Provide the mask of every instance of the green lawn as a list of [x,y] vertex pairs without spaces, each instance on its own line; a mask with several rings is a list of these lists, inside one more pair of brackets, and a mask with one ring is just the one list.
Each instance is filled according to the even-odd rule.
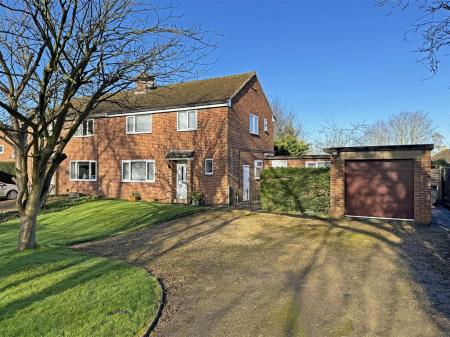
[[155,279],[149,276],[145,270],[121,262],[93,256],[65,248],[71,243],[91,240],[133,230],[169,219],[173,217],[196,211],[193,206],[185,206],[165,205],[147,202],[130,202],[115,200],[97,200],[83,202],[60,211],[43,214],[38,219],[38,240],[40,248],[31,252],[20,252],[16,250],[19,222],[15,220],[0,224],[0,333],[2,337],[15,336],[136,336],[143,331],[156,312],[161,290]]

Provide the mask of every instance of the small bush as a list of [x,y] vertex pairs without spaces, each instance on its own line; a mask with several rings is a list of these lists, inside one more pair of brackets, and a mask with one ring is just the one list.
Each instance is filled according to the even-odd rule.
[[262,172],[261,189],[261,204],[262,208],[269,211],[286,212],[296,212],[308,215],[329,215],[330,207],[330,177],[328,168],[270,168]]
[[11,174],[15,176],[15,163],[13,162],[1,162],[0,160],[0,172],[5,172]]

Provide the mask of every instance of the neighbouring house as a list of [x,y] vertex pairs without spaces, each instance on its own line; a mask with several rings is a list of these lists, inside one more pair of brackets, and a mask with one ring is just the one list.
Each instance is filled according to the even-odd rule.
[[206,204],[229,204],[259,198],[259,178],[265,156],[273,154],[274,119],[266,97],[255,72],[157,87],[153,78],[139,78],[135,89],[116,94],[110,101],[102,103],[93,111],[92,117],[85,120],[64,151],[68,157],[61,165],[56,174],[56,190],[59,195],[74,192],[103,195],[114,198],[126,198],[133,193],[137,193],[144,199],[165,202],[189,203],[193,191],[203,192]]
[[2,139],[0,139],[0,162],[10,162],[15,160],[15,152],[13,147],[8,143]]
[[338,218],[343,216],[356,217],[369,217],[393,219],[410,220],[420,224],[429,224],[431,220],[431,152],[433,148],[433,144],[422,144],[418,145],[399,145],[355,147],[337,147],[324,150],[331,155],[330,184],[331,215]]
[[264,168],[277,167],[304,167],[311,168],[330,167],[330,155],[326,154],[306,154],[299,156],[282,156],[266,157],[264,160]]

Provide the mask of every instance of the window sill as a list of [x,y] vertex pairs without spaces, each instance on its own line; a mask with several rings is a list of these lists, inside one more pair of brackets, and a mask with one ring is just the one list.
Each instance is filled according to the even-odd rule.
[[156,181],[154,180],[121,180],[122,183],[153,183]]
[[73,138],[82,138],[91,137],[95,134],[92,134],[88,135],[74,135]]
[[126,132],[127,135],[144,134],[150,134],[153,132],[151,131],[144,131],[142,132]]
[[213,173],[206,173],[203,175],[208,176],[213,176]]
[[80,182],[95,182],[98,180],[96,179],[74,179],[70,178],[69,180],[71,181]]
[[194,129],[177,129],[177,131],[182,132],[195,131],[199,130],[196,128]]

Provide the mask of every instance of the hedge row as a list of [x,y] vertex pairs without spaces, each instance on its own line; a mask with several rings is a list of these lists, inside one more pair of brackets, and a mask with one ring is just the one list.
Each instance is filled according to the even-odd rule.
[[308,215],[329,215],[330,207],[330,176],[328,168],[271,168],[262,171],[261,190],[261,204],[262,208],[269,211],[302,213]]
[[0,160],[0,172],[4,172],[9,173],[13,175],[15,175],[15,163],[13,162],[1,162]]

